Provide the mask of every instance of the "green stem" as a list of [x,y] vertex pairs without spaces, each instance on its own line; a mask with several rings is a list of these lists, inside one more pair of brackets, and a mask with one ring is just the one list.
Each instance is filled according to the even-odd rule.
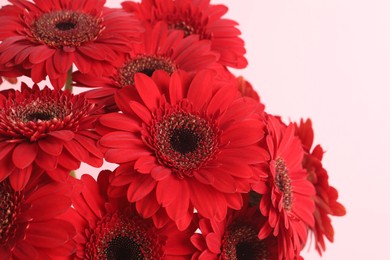
[[65,90],[69,90],[71,93],[73,88],[72,83],[72,65],[68,71],[66,80],[65,89]]

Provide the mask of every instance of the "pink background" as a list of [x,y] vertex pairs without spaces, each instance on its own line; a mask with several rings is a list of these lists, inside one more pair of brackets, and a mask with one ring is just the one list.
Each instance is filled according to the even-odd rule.
[[[322,258],[311,248],[303,250],[305,258],[311,260],[321,259],[328,260],[350,259],[359,260],[373,259],[378,260],[386,259],[389,255],[390,213],[390,171],[387,165],[389,159],[390,133],[389,106],[390,90],[390,2],[385,0],[212,0],[212,3],[222,3],[229,7],[229,12],[225,17],[238,21],[247,47],[248,68],[234,73],[245,76],[257,89],[269,113],[281,115],[286,121],[309,117],[313,121],[315,132],[315,144],[320,143],[327,152],[323,161],[330,175],[330,183],[339,190],[340,200],[347,208],[347,217],[332,219],[336,231],[334,244],[328,244],[328,248]],[[95,174],[98,170],[84,166],[77,172]],[[118,7],[121,1],[107,0],[109,6]],[[5,5],[6,1],[0,0],[1,5]]]

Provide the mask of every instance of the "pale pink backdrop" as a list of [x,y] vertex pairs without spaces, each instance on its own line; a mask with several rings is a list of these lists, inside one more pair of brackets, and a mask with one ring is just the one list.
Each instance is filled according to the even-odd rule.
[[[390,143],[390,101],[390,1],[386,0],[225,0],[212,0],[212,3],[222,3],[230,7],[226,17],[238,21],[247,47],[248,68],[234,72],[246,77],[259,92],[268,112],[280,115],[286,120],[297,120],[310,117],[313,121],[315,132],[315,143],[320,143],[327,152],[323,162],[330,175],[330,183],[339,190],[340,200],[347,208],[347,217],[332,219],[336,231],[334,244],[328,243],[328,248],[321,259],[312,247],[305,249],[303,256],[309,260],[340,260],[344,259],[363,260],[380,260],[389,259],[390,223],[390,155],[389,151]],[[77,173],[87,173],[96,175],[97,169],[83,166]],[[107,5],[118,8],[121,1],[108,0]],[[0,0],[1,5],[5,5],[6,1]]]

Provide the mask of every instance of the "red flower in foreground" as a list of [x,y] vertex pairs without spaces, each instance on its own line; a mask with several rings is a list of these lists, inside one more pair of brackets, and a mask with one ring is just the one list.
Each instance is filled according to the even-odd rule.
[[312,127],[312,123],[309,118],[305,123],[302,119],[299,126],[295,123],[296,135],[301,139],[305,153],[303,161],[303,166],[308,172],[308,178],[313,184],[316,190],[316,195],[314,199],[316,207],[314,214],[315,221],[315,225],[311,230],[313,231],[315,239],[315,246],[320,255],[325,251],[325,237],[332,243],[334,239],[334,232],[329,215],[338,216],[344,216],[346,213],[344,206],[337,202],[338,197],[338,193],[336,189],[329,185],[327,172],[323,167],[321,161],[324,153],[322,148],[319,144],[311,151],[314,136]]
[[233,259],[237,260],[246,259],[260,260],[264,259],[269,260],[278,260],[278,252],[277,239],[274,237],[269,237],[264,240],[258,239],[258,232],[266,220],[255,207],[249,208],[246,207],[239,211],[229,211],[225,220],[218,222],[202,218],[198,221],[201,234],[194,234],[190,239],[198,251],[193,255],[192,259],[209,260],[216,259],[229,260]]
[[62,88],[65,82],[68,71],[74,63],[83,74],[92,71],[99,76],[105,71],[110,69],[111,63],[121,58],[119,54],[124,53],[131,41],[138,37],[141,29],[138,21],[120,9],[110,9],[104,7],[105,1],[91,0],[70,1],[66,0],[52,1],[42,1],[36,0],[32,2],[21,0],[14,0],[12,5],[4,6],[0,11],[0,22],[2,29],[0,36],[0,63],[4,64],[8,76],[18,76],[22,74],[30,76],[34,82],[41,82],[47,75],[55,88]]
[[314,227],[314,218],[313,214],[315,209],[313,198],[315,194],[315,190],[313,186],[307,179],[307,173],[302,167],[303,151],[301,141],[294,135],[295,127],[291,124],[287,127],[281,123],[279,119],[269,115],[267,120],[268,132],[266,139],[266,143],[271,156],[269,164],[269,172],[265,172],[268,176],[265,182],[259,182],[252,186],[254,190],[263,195],[259,205],[261,213],[269,219],[261,229],[259,233],[259,238],[264,239],[270,236],[276,236],[278,240],[278,247],[279,259],[293,259],[298,256],[307,238],[307,227]]
[[80,180],[84,183],[83,192],[74,198],[74,211],[68,212],[68,217],[74,224],[77,229],[77,234],[75,238],[77,250],[75,259],[95,260],[116,259],[170,259],[175,258],[186,259],[195,251],[190,242],[190,237],[196,229],[193,224],[190,229],[183,232],[178,231],[175,225],[172,222],[161,229],[156,228],[151,220],[142,219],[133,208],[133,205],[129,204],[125,198],[109,199],[107,193],[111,172],[104,171],[99,174],[97,183],[90,175],[83,175]]
[[135,14],[140,20],[145,21],[153,25],[159,21],[163,21],[167,22],[170,28],[173,29],[184,31],[185,35],[199,35],[200,39],[206,39],[211,40],[212,49],[220,54],[219,62],[223,65],[236,68],[243,68],[247,66],[247,60],[243,57],[246,51],[244,47],[244,41],[238,36],[242,33],[236,28],[237,23],[232,20],[221,18],[229,9],[223,5],[211,5],[209,0],[178,0],[174,1],[158,0],[144,0],[140,3],[136,3],[131,1],[127,1],[122,3],[123,8],[128,11]]
[[[124,112],[103,115],[99,121],[101,125],[98,129],[104,135],[99,142],[106,150],[105,157],[107,161],[122,164],[116,171],[122,185],[128,185],[128,201],[137,203],[137,208],[143,217],[155,215],[149,213],[162,207],[170,219],[174,220],[180,229],[185,229],[191,221],[194,208],[201,214],[208,218],[224,219],[228,208],[240,209],[242,205],[241,193],[249,191],[254,173],[250,165],[266,160],[266,151],[259,147],[259,142],[263,137],[264,123],[259,119],[264,107],[252,99],[240,97],[236,89],[230,85],[216,85],[211,71],[203,71],[190,78],[183,71],[173,73],[171,77],[163,71],[156,71],[151,78],[142,74],[135,74],[135,87],[123,89],[117,95],[118,106]],[[129,166],[125,163],[135,164]],[[133,166],[137,171],[132,171]],[[160,220],[158,215],[155,219]]]
[[[23,190],[14,192],[7,179],[0,182],[0,253],[1,259],[13,259],[17,260],[34,259],[65,259],[74,252],[74,245],[72,238],[75,234],[75,230],[72,224],[63,220],[60,216],[70,208],[71,204],[70,198],[73,187],[69,184],[59,183],[51,181],[47,176],[41,174],[41,170],[35,168],[33,176]],[[4,170],[0,166],[0,172]]]
[[0,182],[8,177],[12,187],[17,190],[22,189],[29,180],[34,164],[43,169],[53,178],[57,180],[63,180],[67,178],[70,170],[78,169],[82,161],[99,168],[102,164],[102,154],[96,147],[96,134],[91,130],[94,119],[93,113],[94,109],[93,105],[87,103],[86,99],[81,96],[74,96],[67,91],[53,90],[46,87],[42,90],[35,84],[31,90],[22,82],[21,91],[8,91],[5,97],[0,94]]
[[91,74],[83,74],[79,72],[74,73],[74,79],[77,85],[97,89],[86,92],[86,97],[102,104],[109,108],[116,109],[114,98],[116,91],[126,86],[134,85],[134,75],[139,72],[151,76],[155,70],[163,70],[170,74],[179,69],[189,72],[196,72],[202,69],[215,67],[217,66],[218,54],[210,50],[210,42],[205,40],[199,40],[199,37],[195,35],[184,38],[183,32],[177,31],[169,31],[165,22],[159,22],[154,26],[146,25],[146,30],[143,35],[141,44],[133,44],[129,50],[130,52],[122,63],[118,63],[113,68],[111,72],[98,78]]

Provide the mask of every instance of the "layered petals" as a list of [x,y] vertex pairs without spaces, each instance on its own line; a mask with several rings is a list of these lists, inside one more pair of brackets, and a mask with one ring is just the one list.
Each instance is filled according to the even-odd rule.
[[[136,95],[126,95],[126,88],[117,93],[118,100],[124,100],[119,103],[122,113],[108,114],[101,117],[97,128],[102,137],[99,142],[105,151],[106,160],[119,164],[114,182],[123,188],[128,187],[127,197],[130,202],[141,204],[146,198],[151,199],[150,203],[159,205],[166,213],[169,218],[175,222],[179,229],[185,229],[191,222],[194,209],[209,219],[223,220],[228,208],[240,208],[242,204],[241,194],[249,191],[251,182],[257,178],[256,173],[250,165],[267,161],[269,155],[259,144],[264,135],[264,124],[262,120],[263,106],[254,100],[240,96],[233,84],[217,84],[212,71],[205,70],[191,77],[183,71],[174,72],[171,77],[164,72],[160,71],[151,77],[141,74],[135,74],[135,85]],[[240,106],[245,113],[238,113],[232,110]],[[140,206],[140,215],[150,215],[142,210],[148,210]],[[147,184],[146,191],[136,188]],[[214,102],[218,102],[219,106],[213,106]],[[112,120],[119,117],[120,121]],[[216,101],[216,96],[222,100]]]
[[85,98],[73,95],[66,91],[51,90],[47,87],[41,90],[35,84],[32,89],[23,83],[21,91],[10,92],[2,96],[4,101],[0,108],[0,145],[1,149],[0,156],[0,165],[2,169],[0,179],[10,178],[10,184],[16,190],[21,190],[27,183],[31,174],[31,169],[36,166],[40,167],[50,175],[63,175],[54,178],[58,180],[65,180],[69,172],[78,168],[81,162],[85,162],[99,168],[102,164],[102,153],[96,146],[96,137],[92,125],[94,121],[96,108],[87,102]]

